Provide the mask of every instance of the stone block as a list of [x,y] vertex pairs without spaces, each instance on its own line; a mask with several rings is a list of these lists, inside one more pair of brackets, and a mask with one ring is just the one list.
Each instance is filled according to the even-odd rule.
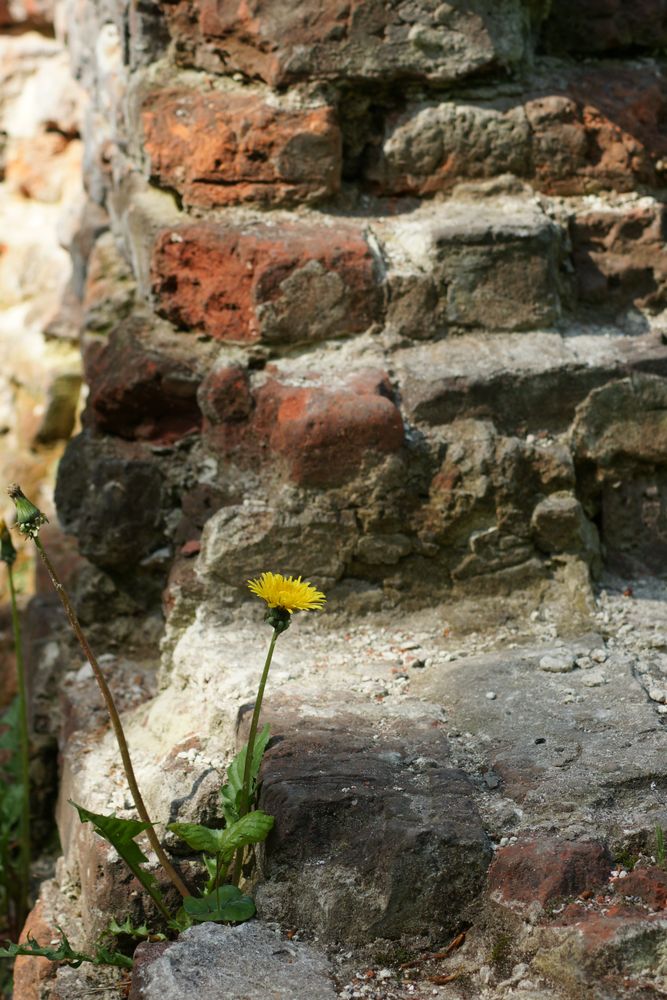
[[375,260],[360,226],[344,223],[298,223],[290,219],[280,225],[259,222],[243,226],[202,223],[167,229],[158,234],[152,253],[152,288],[158,312],[179,326],[203,332],[217,340],[237,342],[298,343],[351,335],[365,330],[381,316],[382,297],[375,271]]
[[146,94],[140,106],[150,177],[162,186],[176,190],[188,206],[212,208],[248,202],[287,204],[316,200],[336,193],[340,184],[341,158],[341,138],[333,107],[293,102],[249,90],[229,91],[208,88],[200,81],[198,87],[164,87]]
[[449,190],[462,180],[495,177],[508,172],[522,178],[530,175],[530,128],[521,100],[517,99],[429,101],[386,117],[381,145],[370,150],[364,173],[366,179],[378,193],[397,195],[413,194],[426,195]]
[[[410,305],[415,311],[415,331],[411,336],[424,337],[419,325],[426,320],[427,329],[449,327],[461,330],[480,328],[487,330],[523,330],[553,324],[561,312],[563,233],[560,227],[546,216],[534,199],[525,196],[485,197],[459,197],[437,206],[419,209],[408,216],[377,222],[373,226],[387,259],[387,279],[390,303],[395,299],[395,274],[399,279],[398,299],[407,280],[411,282]],[[435,319],[428,323],[427,302],[434,297],[435,290]],[[387,317],[391,321],[396,315],[391,306]]]
[[266,1000],[268,983],[272,1000],[335,1000],[337,993],[331,977],[331,970],[325,956],[311,945],[282,938],[280,933],[256,920],[236,926],[224,926],[207,923],[186,930],[176,942],[166,944],[142,944],[138,949],[129,1000],[195,1000],[204,995],[214,1000],[237,997],[246,1000]]
[[292,926],[309,926],[326,943],[367,944],[379,938],[390,939],[419,934],[436,942],[459,927],[462,911],[480,890],[492,853],[474,804],[472,789],[464,774],[450,765],[446,743],[441,734],[427,724],[408,723],[409,732],[394,723],[376,731],[359,717],[338,714],[334,725],[318,726],[313,719],[305,731],[277,719],[271,730],[282,737],[263,760],[260,806],[275,817],[275,825],[267,842],[264,863],[265,882],[258,890],[259,912]]
[[662,124],[667,106],[667,80],[658,65],[636,65],[618,62],[612,68],[586,64],[574,68],[546,69],[542,79],[535,79],[533,90],[526,95],[525,111],[532,134],[531,152],[534,182],[541,190],[556,194],[575,194],[607,189],[630,191],[641,185],[662,186],[667,142]]
[[99,431],[132,440],[137,439],[167,444],[199,430],[202,420],[196,396],[201,377],[197,370],[197,362],[180,351],[169,350],[169,344],[161,340],[154,322],[136,315],[115,328],[108,339],[88,341],[85,354],[85,371],[89,392],[84,422],[93,426]]
[[163,478],[157,465],[140,446],[115,438],[96,439],[88,432],[84,432],[70,442],[59,465],[55,496],[60,521],[65,531],[77,537],[81,554],[97,565],[113,570],[135,566],[165,543],[163,517]]
[[625,309],[634,308],[656,312],[664,308],[667,301],[667,254],[664,241],[667,219],[663,205],[647,198],[630,204],[578,213],[571,220],[572,259],[576,274],[578,299],[581,304],[592,307],[597,318],[615,317]]
[[542,27],[542,44],[548,51],[584,54],[598,54],[623,51],[635,51],[642,48],[651,52],[667,44],[667,3],[663,0],[634,0],[630,4],[620,0],[593,0],[584,4],[574,0],[565,0],[552,8]]
[[366,138],[363,173],[372,190],[385,195],[427,195],[451,190],[458,182],[512,175],[526,180],[545,193],[564,195],[584,194],[601,190],[632,191],[639,185],[663,186],[667,145],[662,123],[667,105],[667,80],[658,64],[614,63],[613,74],[607,66],[584,65],[574,66],[552,60],[539,63],[523,89],[510,86],[508,96],[489,96],[488,88],[473,91],[464,98],[422,102],[387,114],[378,135]]
[[599,561],[600,551],[598,532],[595,526],[586,516],[580,502],[572,493],[561,491],[549,495],[537,505],[532,514],[531,525],[538,547],[548,553],[576,552],[588,554],[590,558]]
[[291,380],[288,372],[275,371],[250,394],[245,373],[233,368],[212,373],[203,385],[201,395],[213,416],[203,432],[210,447],[236,459],[240,465],[273,464],[278,471],[282,466],[289,480],[305,486],[335,486],[353,477],[366,459],[377,463],[383,456],[399,451],[404,443],[403,420],[394,399],[392,387],[385,372],[372,369],[358,369],[352,377],[333,378],[329,375],[313,373]]
[[529,31],[527,14],[519,0],[474,0],[473,4],[457,0],[446,5],[433,0],[399,0],[390,6],[380,0],[366,0],[351,7],[343,0],[336,0],[324,8],[315,0],[294,6],[282,0],[219,3],[214,0],[180,0],[168,6],[167,13],[177,56],[185,65],[196,65],[218,72],[239,72],[278,88],[305,79],[399,80],[412,79],[449,83],[479,72],[518,66],[526,55]]
[[608,852],[600,843],[593,841],[570,842],[547,838],[531,840],[523,840],[499,850],[496,854],[489,872],[489,891],[497,898],[505,903],[530,904],[537,901],[543,908],[547,903],[566,897],[576,895],[586,890],[594,890],[607,881],[611,867],[611,858]]

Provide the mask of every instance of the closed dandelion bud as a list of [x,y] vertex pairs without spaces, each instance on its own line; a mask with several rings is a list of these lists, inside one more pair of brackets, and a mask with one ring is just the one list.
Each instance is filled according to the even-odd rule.
[[11,566],[14,562],[16,558],[16,550],[13,544],[10,533],[4,520],[0,518],[0,560]]
[[30,501],[26,498],[18,484],[12,484],[8,490],[8,494],[15,504],[17,517],[17,526],[20,532],[26,536],[35,539],[39,533],[39,530],[43,524],[48,522],[47,517]]
[[278,634],[282,633],[289,628],[291,621],[291,613],[282,607],[267,608],[264,620],[272,626]]

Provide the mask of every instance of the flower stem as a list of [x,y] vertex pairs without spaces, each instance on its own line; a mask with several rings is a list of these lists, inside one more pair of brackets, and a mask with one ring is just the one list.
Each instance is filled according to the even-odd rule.
[[[264,666],[255,702],[246,749],[242,791],[239,807],[239,819],[249,812],[251,804],[251,792],[252,768],[254,749],[264,692],[276,642],[281,629],[274,629]],[[232,881],[237,887],[240,879],[244,848],[239,848],[236,855]]]
[[19,839],[20,845],[20,866],[21,898],[19,906],[19,924],[23,923],[29,908],[31,843],[30,826],[30,779],[29,768],[30,756],[26,682],[19,615],[17,606],[12,564],[8,562],[7,566],[11,603],[18,689],[19,743],[22,795]]
[[271,640],[259,686],[252,716],[246,752],[243,781],[243,787],[239,812],[239,817],[246,815],[250,809],[251,803],[251,793],[250,789],[254,749],[264,692],[277,638],[279,634],[279,630],[274,630]]
[[121,757],[126,777],[136,809],[142,821],[151,825],[146,832],[149,840],[167,876],[183,898],[190,896],[190,892],[167,858],[158,838],[140,792],[136,779],[121,721],[110,690],[99,665],[86,639],[68,595],[60,581],[50,560],[37,534],[34,541],[55,589],[59,596],[70,624],[92,669],[106,705]]

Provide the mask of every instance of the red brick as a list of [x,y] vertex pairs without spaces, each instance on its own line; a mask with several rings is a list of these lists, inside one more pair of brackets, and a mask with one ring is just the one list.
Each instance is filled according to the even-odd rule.
[[[45,983],[54,978],[59,963],[50,962],[47,958],[23,956],[15,959],[13,995],[14,1000],[41,1000]],[[29,914],[20,937],[21,942],[26,942],[29,934],[42,946],[49,944],[60,937],[58,930],[47,917],[44,901],[40,899]]]
[[209,208],[254,201],[281,204],[315,200],[336,193],[340,185],[341,157],[341,136],[331,107],[293,109],[270,104],[258,94],[170,88],[151,93],[144,101],[142,114],[146,151],[150,159],[151,174],[160,184],[174,188],[181,194],[186,205]]
[[638,897],[652,909],[657,910],[663,910],[667,908],[667,872],[660,868],[653,867],[649,868],[638,868],[629,873],[627,877],[622,880],[618,880],[615,884],[616,891],[625,896]]
[[401,415],[393,400],[388,377],[382,372],[366,370],[335,386],[314,375],[308,379],[308,384],[290,385],[272,377],[255,391],[252,415],[245,424],[231,422],[209,427],[207,439],[214,449],[235,457],[241,463],[263,461],[283,463],[290,479],[302,485],[317,486],[336,485],[357,471],[367,453],[376,456],[397,451],[403,445],[404,435]]
[[251,391],[247,371],[237,366],[231,366],[212,370],[202,382],[198,394],[199,405],[206,418],[213,424],[241,422],[247,419],[253,406]]
[[607,879],[611,866],[611,860],[605,848],[597,842],[569,842],[546,838],[520,842],[502,849],[497,852],[489,873],[489,888],[504,901],[526,903],[538,902],[543,906],[552,899],[576,894],[596,886]]
[[576,194],[611,188],[620,191],[631,191],[639,184],[661,184],[662,160],[667,154],[667,137],[663,124],[667,108],[667,82],[660,71],[652,68],[615,65],[612,71],[608,66],[577,68],[561,81],[555,80],[549,89],[545,88],[526,102],[526,114],[532,130],[532,166],[535,184],[546,192],[554,194]]
[[[158,342],[153,347],[150,342],[150,329],[145,330],[141,320],[130,320],[115,329],[105,344],[94,340],[85,351],[86,380],[90,389],[85,419],[100,430],[131,440],[148,440],[163,443],[170,443],[198,429],[201,423],[201,414],[196,399],[199,377],[183,361],[161,352]],[[148,333],[148,343],[142,335]]]
[[362,332],[381,316],[382,297],[375,277],[372,253],[359,227],[343,223],[335,228],[289,223],[279,226],[262,223],[243,229],[204,223],[160,231],[153,251],[152,282],[158,310],[177,325],[205,332],[216,340],[238,342],[306,342]]

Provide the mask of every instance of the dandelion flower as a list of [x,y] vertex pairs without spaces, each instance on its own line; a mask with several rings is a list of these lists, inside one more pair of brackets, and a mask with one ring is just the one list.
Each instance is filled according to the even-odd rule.
[[248,581],[248,586],[251,592],[265,601],[269,609],[282,609],[290,614],[296,611],[309,610],[321,610],[323,605],[326,600],[325,595],[309,583],[302,581],[301,577],[286,577],[280,574],[265,572],[258,579]]

